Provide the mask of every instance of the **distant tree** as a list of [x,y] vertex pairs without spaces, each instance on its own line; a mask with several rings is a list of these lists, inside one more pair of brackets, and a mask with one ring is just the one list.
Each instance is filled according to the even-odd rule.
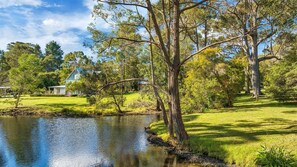
[[43,58],[43,54],[41,50],[41,48],[37,43],[34,47],[34,54],[35,54],[40,58],[42,59]]
[[45,56],[42,63],[45,68],[47,72],[51,72],[57,70],[59,70],[61,67],[62,62],[63,64],[63,54],[64,54],[63,50],[62,50],[60,45],[55,41],[52,41],[47,44],[46,45],[45,52]]
[[277,62],[275,62],[269,66],[267,71],[267,75],[265,75],[265,82],[266,90],[267,94],[271,96],[275,99],[279,101],[292,101],[297,100],[297,37],[295,37],[295,38],[292,42],[289,49],[284,53],[283,59]]
[[6,53],[2,50],[0,50],[0,86],[1,86],[6,83],[8,82],[8,71],[10,68],[8,64],[4,55]]
[[[218,3],[218,8],[220,8],[224,14],[222,17],[220,26],[224,27],[224,33],[232,36],[240,34],[248,34],[236,41],[233,45],[237,47],[239,46],[244,51],[249,63],[249,65],[251,72],[251,80],[254,98],[258,99],[261,92],[259,64],[262,61],[270,59],[279,59],[278,49],[272,47],[277,44],[284,46],[286,45],[287,32],[293,31],[293,26],[296,21],[296,10],[297,5],[296,0],[288,0],[285,2],[281,0],[232,0],[228,1]],[[262,50],[264,54],[261,58],[259,53],[261,46],[266,48]]]
[[12,90],[16,92],[17,94],[17,98],[15,104],[15,108],[17,108],[19,104],[21,95],[24,93],[32,93],[37,88],[40,83],[40,81],[39,72],[42,71],[42,67],[40,63],[40,60],[36,55],[32,54],[24,54],[19,57],[18,62],[18,67],[14,67],[10,69],[9,74],[9,79]]
[[18,42],[13,42],[7,45],[7,52],[5,52],[5,58],[8,64],[11,68],[17,67],[18,65],[18,58],[23,54],[34,54],[38,56],[39,57],[41,53],[40,52],[39,45],[35,45],[35,44],[19,42],[17,41]]

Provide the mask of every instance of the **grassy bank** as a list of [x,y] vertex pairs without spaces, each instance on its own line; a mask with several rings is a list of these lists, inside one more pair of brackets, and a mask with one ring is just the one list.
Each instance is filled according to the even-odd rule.
[[[37,97],[23,96],[21,101],[20,110],[25,110],[27,111],[52,113],[53,112],[68,112],[82,114],[112,114],[116,113],[115,107],[111,107],[103,109],[96,109],[95,105],[89,105],[85,97]],[[146,112],[148,109],[142,106],[135,107],[134,102],[142,98],[139,93],[130,93],[124,95],[126,99],[124,103],[123,111],[128,112],[135,112],[133,113],[142,112]],[[12,98],[0,98],[0,111],[5,112],[13,109],[14,104],[13,106],[12,102],[16,100]]]
[[[265,145],[269,147],[274,146],[280,146],[292,152],[297,159],[297,103],[285,104],[268,99],[263,98],[256,102],[249,97],[243,96],[238,99],[233,108],[216,110],[211,110],[205,113],[200,113],[184,115],[185,126],[190,138],[191,147],[194,152],[207,154],[210,156],[218,158],[230,163],[235,163],[241,166],[254,166],[257,152],[261,147],[261,145]],[[168,137],[162,122],[158,122],[151,124],[152,131],[154,131],[164,139]]]

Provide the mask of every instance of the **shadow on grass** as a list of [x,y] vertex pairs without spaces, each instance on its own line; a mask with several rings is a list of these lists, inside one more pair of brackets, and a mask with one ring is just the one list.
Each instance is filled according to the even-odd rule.
[[[261,140],[260,136],[278,135],[282,135],[297,134],[297,123],[296,121],[280,118],[266,118],[260,122],[256,122],[242,119],[237,121],[236,120],[237,124],[231,124],[227,123],[223,124],[199,123],[197,119],[200,115],[187,115],[184,120],[187,131],[190,136],[190,140],[193,151],[221,159],[226,159],[228,154],[225,148],[234,145],[239,145],[253,142],[257,142]],[[277,125],[289,125],[285,128],[274,128],[268,126],[274,126]],[[196,120],[195,122],[188,122],[192,120]],[[252,127],[254,129],[248,129]]]
[[[291,111],[282,111],[282,113],[285,113],[285,114],[297,114],[297,109],[296,110],[291,110]],[[297,107],[296,107],[297,108]]]

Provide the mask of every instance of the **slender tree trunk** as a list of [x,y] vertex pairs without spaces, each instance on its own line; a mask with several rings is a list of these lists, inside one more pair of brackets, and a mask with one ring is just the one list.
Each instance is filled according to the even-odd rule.
[[112,95],[114,102],[115,106],[116,104],[117,110],[119,113],[122,113],[122,111],[120,107],[120,105],[117,100],[113,92],[112,91]]
[[206,18],[204,22],[205,26],[204,37],[204,46],[207,46],[208,38],[208,23]]
[[156,100],[156,111],[161,111],[160,104],[158,100]]
[[18,108],[18,104],[19,106],[20,99],[22,92],[19,92],[17,96],[17,99],[15,104],[15,108]]
[[[157,108],[159,103],[159,107],[161,107],[162,114],[163,116],[163,120],[165,125],[168,126],[168,120],[166,111],[165,106],[156,87],[155,86],[155,82],[156,84],[155,80],[154,65],[154,58],[152,44],[150,44],[150,52],[151,68],[151,80],[153,85],[153,89],[155,96],[157,99]],[[149,18],[149,29],[151,29],[150,22],[150,15]],[[152,40],[151,38],[150,40]]]
[[[167,101],[168,101],[169,119],[168,129],[170,138],[174,139],[172,138],[174,138],[173,120],[172,115],[172,111],[171,94],[170,96],[171,92],[170,93],[169,89],[168,90]],[[169,66],[168,68],[167,76],[168,82],[167,80],[168,84],[168,88],[171,86],[169,84],[169,75],[170,77]]]
[[174,3],[173,12],[174,10],[173,16],[174,20],[173,25],[173,64],[171,68],[170,66],[169,73],[169,90],[171,97],[172,114],[172,118],[177,139],[180,143],[188,139],[188,135],[186,131],[183,123],[181,110],[180,103],[179,87],[178,80],[179,73],[180,55],[180,43],[179,25],[180,11],[180,7],[179,0],[175,0]]
[[248,65],[244,68],[245,76],[245,94],[250,94],[250,82],[249,69],[249,65]]

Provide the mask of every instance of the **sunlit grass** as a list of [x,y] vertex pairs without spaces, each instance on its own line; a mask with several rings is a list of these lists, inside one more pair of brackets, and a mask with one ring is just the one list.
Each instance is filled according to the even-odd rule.
[[[67,111],[81,113],[96,113],[111,114],[116,112],[115,108],[113,107],[108,108],[104,109],[99,109],[94,106],[96,105],[89,105],[86,98],[84,97],[38,97],[22,96],[20,104],[20,108],[28,108],[33,111],[38,112],[56,112]],[[133,109],[126,107],[128,104],[141,97],[139,93],[134,92],[134,93],[125,94],[124,96],[126,100],[124,103],[123,111],[132,112],[141,112],[145,110],[143,108]],[[10,109],[14,107],[15,106],[11,103],[16,100],[12,98],[0,98],[0,110],[4,111],[8,111]]]
[[[205,154],[222,159],[229,163],[235,163],[241,166],[254,166],[257,152],[261,147],[261,145],[272,146],[281,146],[292,152],[297,159],[297,103],[279,103],[270,99],[264,98],[256,102],[249,97],[245,96],[242,96],[238,98],[234,108],[207,111],[207,113],[200,113],[184,115],[184,119],[186,128],[190,137],[191,148],[196,152]],[[152,129],[166,139],[167,136],[162,122],[158,122],[151,125]]]

